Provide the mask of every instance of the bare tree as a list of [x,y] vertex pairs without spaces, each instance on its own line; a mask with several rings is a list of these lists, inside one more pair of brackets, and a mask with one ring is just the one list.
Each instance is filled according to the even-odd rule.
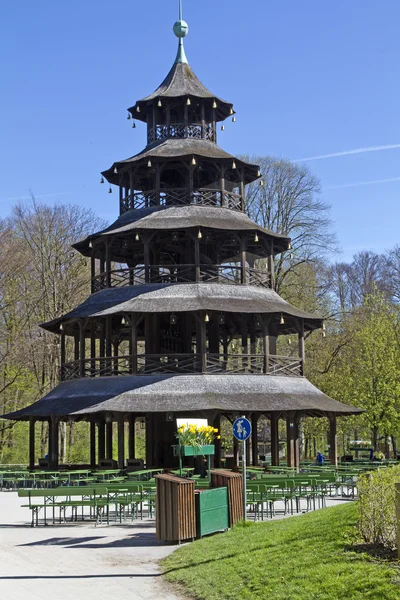
[[252,156],[251,162],[260,165],[264,185],[262,186],[257,182],[249,185],[246,202],[246,212],[252,219],[265,228],[277,233],[289,236],[292,240],[292,249],[275,260],[276,277],[276,288],[279,293],[288,274],[296,271],[300,265],[310,262],[320,262],[327,254],[337,251],[337,244],[329,214],[329,206],[321,198],[320,182],[306,166],[268,156],[264,157]]

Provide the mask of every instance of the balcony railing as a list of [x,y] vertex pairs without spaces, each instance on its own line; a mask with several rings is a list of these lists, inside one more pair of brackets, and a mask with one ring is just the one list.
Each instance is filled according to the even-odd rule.
[[192,204],[197,205],[214,206],[223,207],[238,211],[243,211],[243,199],[241,195],[233,192],[204,188],[199,189],[190,194],[186,189],[176,188],[177,189],[138,191],[123,197],[120,203],[120,215],[130,210],[159,206],[179,206]]
[[212,123],[205,123],[204,126],[200,123],[196,123],[188,125],[181,123],[175,123],[168,125],[156,125],[156,128],[148,128],[148,143],[165,140],[171,138],[203,139],[214,142],[216,141],[215,130]]
[[246,354],[227,355],[221,354],[168,354],[141,354],[134,356],[116,356],[78,360],[63,364],[61,368],[61,381],[67,381],[87,377],[99,377],[133,375],[166,374],[194,374],[198,373],[235,375],[240,374],[274,375],[296,377],[302,376],[303,372],[302,359],[293,357],[257,354],[256,355]]
[[108,287],[124,287],[132,285],[141,285],[145,283],[190,283],[199,282],[204,283],[243,284],[266,288],[270,287],[270,276],[267,270],[246,267],[244,271],[245,278],[242,283],[242,269],[238,266],[212,265],[200,265],[198,271],[193,263],[183,265],[151,265],[148,269],[148,277],[146,277],[146,270],[144,266],[114,270],[109,273],[99,273],[92,281],[92,292],[97,292]]

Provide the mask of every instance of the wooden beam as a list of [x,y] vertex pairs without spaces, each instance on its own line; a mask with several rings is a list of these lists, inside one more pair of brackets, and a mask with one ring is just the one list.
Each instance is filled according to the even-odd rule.
[[99,419],[98,424],[98,463],[99,463],[105,459],[105,421],[103,417]]
[[273,239],[271,239],[270,244],[270,253],[268,257],[268,268],[270,280],[270,287],[271,289],[275,289],[275,280],[274,259],[274,244]]
[[246,239],[244,233],[241,234],[240,242],[241,264],[241,284],[247,284],[247,275],[246,262],[247,258],[246,243]]
[[108,460],[112,460],[113,458],[113,425],[112,420],[110,421],[106,421],[105,426],[105,430],[106,452],[106,459]]
[[263,320],[263,341],[264,363],[264,373],[267,374],[270,372],[270,367],[269,356],[270,352],[269,335],[268,320],[266,319],[267,320]]
[[257,425],[258,427],[259,414],[253,412],[251,416],[252,430],[251,440],[252,460],[252,466],[258,466],[258,430]]
[[130,413],[128,421],[129,426],[128,433],[128,455],[129,459],[135,459],[135,415]]
[[299,357],[301,361],[300,370],[300,374],[304,377],[305,355],[305,347],[304,326],[304,319],[300,319],[300,330],[298,335],[299,349]]
[[32,417],[30,417],[29,422],[29,470],[33,470],[35,466],[35,419]]
[[329,437],[330,447],[329,454],[330,460],[332,465],[336,465],[337,467],[338,461],[337,438],[337,419],[335,414],[331,414],[329,418],[330,428],[329,433]]
[[276,413],[271,413],[270,420],[271,442],[271,466],[279,466],[279,415]]
[[95,469],[96,467],[96,422],[94,421],[90,421],[90,463],[91,469]]
[[85,376],[85,338],[84,323],[81,319],[79,322],[79,338],[80,360],[80,375],[83,379]]
[[125,425],[123,417],[119,417],[118,422],[118,469],[124,469],[125,465]]

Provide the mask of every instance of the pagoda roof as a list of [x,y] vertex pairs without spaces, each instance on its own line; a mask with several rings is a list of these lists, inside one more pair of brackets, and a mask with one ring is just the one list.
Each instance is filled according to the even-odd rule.
[[[246,285],[234,285],[214,283],[150,284],[105,289],[90,296],[80,305],[68,313],[47,323],[41,324],[43,328],[55,333],[59,333],[60,325],[77,319],[88,318],[97,318],[133,312],[142,313],[173,313],[199,311],[213,311],[235,313],[260,314],[275,314],[304,319],[304,328],[309,331],[323,327],[323,318],[304,311],[293,306],[281,298],[274,290]],[[288,319],[279,328],[279,333],[287,333],[298,332],[292,321]]]
[[244,213],[220,207],[189,205],[167,207],[161,206],[132,210],[122,214],[114,223],[105,229],[91,235],[84,240],[73,245],[73,247],[83,254],[90,256],[93,251],[90,247],[90,242],[102,237],[119,234],[123,234],[135,231],[168,230],[175,230],[191,228],[205,228],[221,230],[242,231],[257,231],[274,239],[274,254],[278,254],[288,249],[290,238],[265,229],[253,221]]
[[17,420],[27,420],[31,417],[41,420],[50,416],[83,418],[106,412],[140,414],[166,412],[180,413],[184,415],[201,411],[216,410],[227,412],[260,412],[266,414],[275,413],[296,412],[313,416],[358,414],[364,412],[362,409],[347,405],[332,399],[319,390],[303,377],[290,377],[271,375],[211,375],[207,374],[179,375],[150,375],[86,378],[61,383],[42,399],[23,409],[3,416],[2,418]]
[[[161,98],[176,98],[187,97],[205,99],[217,104],[216,113],[216,120],[221,121],[234,114],[232,103],[227,102],[219,98],[207,89],[197,77],[190,66],[187,62],[175,62],[165,79],[157,89],[150,95],[136,102],[137,103],[128,110],[134,118],[146,122],[147,120],[147,114],[146,107],[149,102]],[[140,112],[136,111],[139,106]]]
[[235,161],[238,167],[245,167],[245,183],[250,183],[260,178],[259,166],[251,164],[237,158],[223,150],[213,142],[207,140],[169,138],[169,139],[158,141],[147,146],[139,153],[127,159],[115,162],[112,167],[101,173],[110,184],[120,185],[120,173],[114,173],[115,169],[119,170],[126,166],[150,159],[176,159],[188,157],[195,157],[209,159],[214,159]]

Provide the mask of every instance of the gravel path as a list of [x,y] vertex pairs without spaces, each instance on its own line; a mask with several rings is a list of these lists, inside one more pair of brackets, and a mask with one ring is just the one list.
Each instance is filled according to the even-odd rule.
[[33,600],[47,598],[55,600],[114,600],[121,598],[155,600],[180,600],[178,596],[167,586],[160,576],[158,560],[172,552],[176,546],[157,544],[154,522],[140,521],[114,526],[97,526],[77,523],[72,526],[68,524],[34,528],[30,527],[30,510],[21,508],[24,499],[20,499],[15,492],[0,492],[0,598],[11,600],[26,598]]

